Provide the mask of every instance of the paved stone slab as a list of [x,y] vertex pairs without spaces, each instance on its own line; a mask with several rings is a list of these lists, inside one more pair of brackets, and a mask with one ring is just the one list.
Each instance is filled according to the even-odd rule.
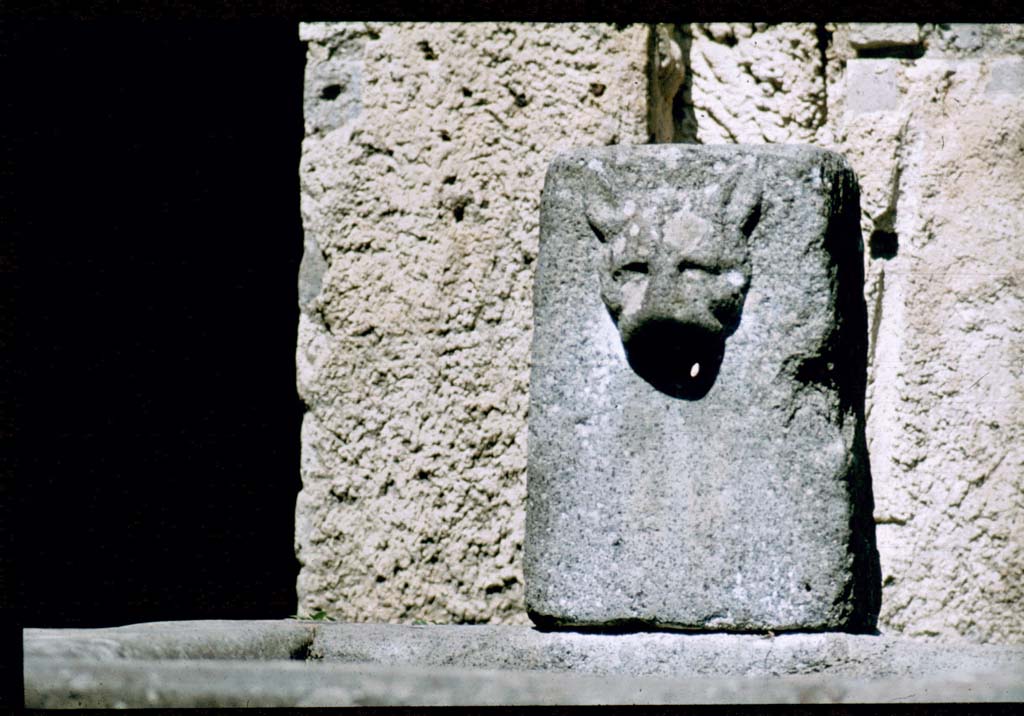
[[101,629],[23,629],[24,658],[81,658],[93,660],[135,659],[145,660],[166,659],[305,659],[314,634],[312,623],[290,620],[202,620],[196,621],[153,622]]
[[28,708],[269,707],[296,706],[426,706],[649,704],[946,702],[1015,701],[1024,699],[1024,690],[1019,679],[1007,674],[962,674],[940,679],[889,679],[870,681],[817,675],[774,678],[717,677],[663,678],[606,677],[451,668],[431,668],[283,662],[194,661],[144,661],[96,662],[74,659],[31,659],[25,663],[25,704]]
[[300,436],[302,490],[295,505],[299,612],[348,620],[529,623],[524,609],[521,555],[525,488],[531,290],[537,245],[538,206],[546,165],[556,151],[570,146],[647,142],[650,132],[672,133],[671,100],[683,61],[679,48],[650,25],[490,23],[301,23],[307,54],[304,104],[306,129],[299,168],[305,250],[300,272],[296,373],[298,391],[307,408]]
[[558,156],[549,169],[542,200],[530,391],[527,522],[524,555],[527,609],[539,625],[655,625],[708,630],[871,629],[877,615],[880,590],[863,423],[867,333],[856,177],[841,156],[809,147],[663,145],[578,150]]
[[767,636],[739,634],[690,634],[674,632],[647,632],[616,634],[540,630],[516,626],[486,625],[439,625],[417,626],[368,624],[319,624],[309,654],[312,659],[353,663],[365,662],[398,666],[422,666],[579,672],[598,675],[665,676],[770,676],[824,673],[851,678],[934,678],[962,673],[997,671],[1018,675],[1024,680],[1024,646],[981,645],[965,641],[941,642],[889,636],[833,633],[802,633]]

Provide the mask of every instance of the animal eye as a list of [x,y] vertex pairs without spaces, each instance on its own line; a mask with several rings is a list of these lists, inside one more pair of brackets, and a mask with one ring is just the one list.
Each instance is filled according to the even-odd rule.
[[606,243],[606,237],[604,233],[593,223],[589,217],[587,217],[587,223],[599,242]]
[[631,262],[621,266],[612,272],[612,278],[617,281],[621,281],[626,279],[635,274],[641,274],[645,275],[649,273],[649,268],[647,263],[643,262]]

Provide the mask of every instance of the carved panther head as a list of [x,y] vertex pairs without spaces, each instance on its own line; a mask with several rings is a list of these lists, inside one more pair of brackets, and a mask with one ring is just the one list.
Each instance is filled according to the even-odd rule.
[[720,183],[670,202],[617,191],[599,176],[585,200],[584,208],[587,222],[600,244],[599,284],[601,296],[618,330],[631,366],[643,378],[663,392],[680,398],[703,398],[715,380],[727,337],[737,328],[750,279],[748,241],[761,217],[761,188],[754,171],[740,169],[724,177]]

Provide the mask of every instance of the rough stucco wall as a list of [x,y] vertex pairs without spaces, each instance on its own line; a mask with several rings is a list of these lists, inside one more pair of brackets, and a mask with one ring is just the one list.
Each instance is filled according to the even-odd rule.
[[[884,584],[881,630],[921,636],[966,636],[980,641],[1021,642],[1024,634],[1024,384],[1024,288],[1024,209],[1024,26],[848,25],[716,23],[659,27],[654,44],[646,27],[577,26],[302,26],[309,48],[303,176],[307,251],[301,288],[300,389],[310,408],[303,431],[303,489],[297,513],[301,608],[355,620],[485,620],[522,622],[520,561],[527,367],[530,325],[531,252],[536,248],[536,204],[546,163],[556,148],[619,141],[808,142],[845,152],[860,176],[871,348],[868,426]],[[649,88],[644,73],[648,57],[655,63]]]
[[812,143],[826,116],[824,60],[815,25],[808,23],[788,23],[773,25],[762,23],[711,23],[689,26],[684,32],[687,38],[689,75],[676,138],[680,141],[694,141],[702,144],[725,143]]
[[[323,611],[345,620],[524,623],[521,571],[532,278],[537,245],[539,199],[547,164],[556,151],[575,146],[648,141],[648,56],[654,48],[646,26],[576,25],[533,26],[484,24],[303,24],[300,36],[308,42],[306,130],[301,166],[303,219],[307,236],[300,291],[302,301],[297,358],[299,391],[308,408],[302,431],[302,489],[297,506],[296,550],[302,565],[298,585],[301,613]],[[671,51],[660,52],[659,76],[672,89]]]
[[836,27],[830,109],[836,141],[861,176],[872,350],[869,390],[868,438],[875,487],[877,532],[884,582],[881,627],[921,636],[963,635],[980,641],[1015,642],[1024,635],[1024,461],[1024,286],[1024,250],[1020,241],[1024,228],[1024,40],[1020,26],[954,26]]
[[1024,226],[1024,28],[1017,25],[759,25],[715,23],[687,28],[690,74],[685,86],[685,103],[677,117],[676,139],[702,142],[811,142],[846,153],[861,179],[867,298],[872,330],[868,401],[868,429],[884,587],[880,629],[922,636],[966,636],[981,641],[1010,642],[1024,639],[1024,458],[1024,341],[1020,332],[1024,321],[1024,250],[1020,241]]

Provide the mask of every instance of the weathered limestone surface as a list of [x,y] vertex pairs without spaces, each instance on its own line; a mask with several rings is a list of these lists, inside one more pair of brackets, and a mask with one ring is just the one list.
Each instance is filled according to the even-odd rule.
[[684,45],[688,52],[687,94],[679,111],[676,140],[706,144],[727,143],[808,143],[814,141],[827,113],[823,52],[816,26],[811,23],[711,23],[690,25],[682,32],[688,40]]
[[863,296],[856,178],[840,156],[809,147],[659,146],[579,150],[558,156],[548,172],[541,206],[541,243],[534,297],[525,568],[527,608],[537,624],[601,625],[639,623],[722,630],[795,629],[871,629],[877,612],[879,589],[863,418],[867,326]]
[[[860,180],[870,336],[867,430],[884,586],[879,628],[920,636],[966,636],[981,641],[1018,642],[1024,639],[1024,613],[1017,607],[1024,599],[1024,474],[1024,414],[1021,332],[1024,290],[1016,276],[1024,275],[1024,253],[1020,249],[1024,180],[1021,164],[1024,88],[1024,25],[853,24],[826,25],[696,25],[683,28],[690,35],[688,96],[680,114],[682,140],[706,142],[811,141],[847,155]],[[736,88],[752,67],[748,52],[789,77],[790,86],[771,93],[771,104]],[[769,33],[792,35],[792,46],[772,52],[770,43],[752,42]],[[822,110],[807,123],[785,121],[820,99]],[[794,53],[807,58],[802,70],[786,64]],[[774,125],[782,140],[759,130]],[[822,51],[823,64],[813,62],[815,45]]]
[[1024,68],[1020,26],[960,26],[923,28],[920,59],[860,58],[844,42],[844,27],[837,28],[834,84],[829,91],[834,138],[861,178],[864,235],[867,240],[865,284],[871,327],[867,436],[871,458],[883,578],[882,627],[920,636],[964,635],[981,641],[1014,642],[1024,639],[1024,486],[1024,285],[1024,255],[1020,240],[1024,230]]
[[980,645],[961,640],[945,643],[901,637],[836,633],[761,635],[719,634],[686,634],[667,631],[611,634],[564,631],[548,632],[512,625],[441,625],[419,626],[358,624],[318,624],[309,658],[331,662],[368,663],[396,665],[574,672],[607,676],[766,676],[824,674],[852,678],[930,678],[975,672],[1024,673],[1024,646]]
[[[841,634],[798,634],[781,636],[546,633],[520,626],[339,624],[280,622],[173,622],[94,630],[25,630],[25,699],[29,708],[87,708],[462,705],[681,703],[746,703],[990,701],[1020,701],[1023,697],[1024,648],[963,643],[939,644],[902,638]],[[300,654],[267,647],[269,643],[289,644],[299,633],[308,644]],[[102,655],[81,648],[90,639],[111,647]]]
[[[343,619],[524,622],[521,557],[525,481],[528,350],[531,330],[530,294],[537,245],[538,205],[544,171],[553,153],[574,146],[648,141],[648,54],[653,35],[647,26],[491,24],[313,24],[301,26],[308,48],[306,131],[300,170],[306,250],[300,282],[301,311],[297,355],[299,391],[308,408],[302,431],[302,490],[297,503],[296,548],[302,566],[298,586],[301,613],[322,610]],[[669,91],[678,78],[679,52],[659,50],[658,78]]]
[[30,661],[26,663],[26,707],[51,709],[118,708],[243,708],[382,706],[462,706],[670,704],[909,703],[951,702],[966,703],[1016,702],[1024,699],[1024,690],[1017,675],[1000,672],[958,672],[940,677],[864,679],[818,675],[771,677],[703,677],[699,679],[587,675],[463,668],[269,662],[208,661],[99,663],[77,660]]
[[925,55],[929,57],[949,57],[1018,56],[1024,53],[1024,24],[996,23],[952,23],[948,24],[922,24],[922,38],[925,44]]
[[902,48],[906,47],[913,48],[921,45],[921,26],[915,23],[851,23],[845,26],[849,43],[856,51]]

